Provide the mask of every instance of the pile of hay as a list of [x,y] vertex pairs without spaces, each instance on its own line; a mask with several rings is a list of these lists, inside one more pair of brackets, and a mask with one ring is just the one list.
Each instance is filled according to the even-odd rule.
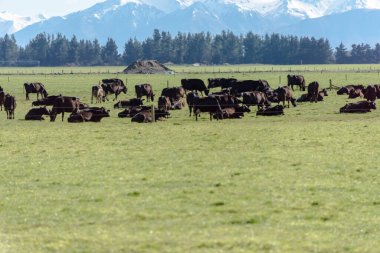
[[137,61],[129,65],[123,72],[123,73],[128,74],[172,74],[175,72],[162,64],[155,60],[144,60],[142,61]]

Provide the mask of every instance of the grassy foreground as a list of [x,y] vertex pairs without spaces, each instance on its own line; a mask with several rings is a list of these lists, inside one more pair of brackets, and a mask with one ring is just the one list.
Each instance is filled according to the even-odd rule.
[[[111,101],[104,105],[111,110],[111,117],[103,119],[102,123],[69,124],[58,117],[56,122],[25,122],[23,117],[31,106],[31,101],[26,101],[21,85],[26,81],[40,81],[45,83],[50,94],[77,95],[85,102],[90,102],[90,87],[101,79],[116,75],[78,74],[70,75],[0,75],[0,85],[17,97],[16,121],[7,121],[4,111],[0,113],[0,252],[260,252],[378,252],[380,248],[380,184],[377,151],[380,147],[380,111],[358,115],[339,115],[337,110],[349,100],[344,96],[336,96],[333,91],[325,102],[316,104],[307,103],[286,110],[285,116],[272,118],[255,117],[255,109],[242,120],[209,121],[207,114],[198,122],[188,116],[187,109],[173,112],[171,119],[149,125],[132,124],[129,119],[119,119]],[[335,84],[361,83],[380,83],[379,73],[301,72],[308,82],[316,80],[326,87],[331,78]],[[178,86],[180,78],[197,77],[206,80],[209,74],[179,74],[173,76],[163,75],[130,76],[118,75],[123,79],[128,79],[128,95],[121,98],[134,96],[133,84],[150,82],[158,93],[165,85]],[[288,71],[278,73],[222,74],[217,76],[234,76],[241,79],[267,79],[273,88],[278,86],[280,79],[284,84]]]

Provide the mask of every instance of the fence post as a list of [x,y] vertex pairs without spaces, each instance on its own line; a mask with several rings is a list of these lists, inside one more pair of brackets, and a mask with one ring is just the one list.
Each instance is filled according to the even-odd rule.
[[330,87],[330,92],[333,88],[333,86],[332,81],[333,80],[329,79]]
[[154,105],[151,105],[151,109],[152,119],[152,123],[155,122],[155,110]]

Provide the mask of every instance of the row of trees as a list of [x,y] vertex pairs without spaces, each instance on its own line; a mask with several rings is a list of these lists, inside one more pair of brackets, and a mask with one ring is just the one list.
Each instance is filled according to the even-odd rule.
[[95,65],[125,65],[140,59],[154,59],[164,62],[172,62],[178,64],[202,63],[209,64],[243,64],[257,63],[270,64],[314,64],[339,63],[380,63],[380,44],[376,44],[374,48],[367,44],[352,45],[351,51],[342,44],[333,51],[327,39],[318,39],[311,37],[284,36],[279,34],[274,34],[262,36],[250,32],[239,36],[229,31],[224,31],[216,35],[208,33],[179,33],[173,37],[169,32],[154,30],[153,35],[143,41],[131,39],[124,44],[124,50],[120,55],[116,42],[110,37],[104,45],[100,45],[99,40],[78,40],[75,35],[70,39],[60,34],[50,35],[43,33],[39,34],[24,47],[18,46],[14,36],[5,35],[0,41],[0,63],[6,64],[23,62],[38,61],[41,66],[80,65],[84,66]]

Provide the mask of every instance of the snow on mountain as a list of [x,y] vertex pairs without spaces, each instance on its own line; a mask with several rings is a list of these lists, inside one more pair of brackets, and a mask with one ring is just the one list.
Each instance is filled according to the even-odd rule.
[[3,35],[7,33],[10,34],[14,33],[26,27],[27,26],[45,19],[47,18],[41,14],[36,16],[29,17],[25,17],[14,14],[4,11],[0,13],[0,35]]
[[[223,30],[230,30],[237,34],[252,32],[262,34],[275,32],[290,31],[295,35],[301,35],[297,31],[297,27],[302,27],[302,31],[307,31],[309,22],[304,22],[301,26],[297,26],[300,22],[320,18],[319,29],[328,31],[333,27],[346,26],[347,18],[361,20],[360,12],[354,12],[350,15],[343,15],[336,18],[327,18],[327,17],[356,10],[380,9],[380,0],[106,0],[84,10],[69,14],[64,17],[55,17],[26,27],[15,34],[17,41],[23,46],[37,34],[43,32],[53,34],[60,33],[69,37],[75,35],[79,38],[92,40],[96,38],[103,44],[111,36],[118,44],[119,48],[123,47],[124,43],[130,38],[144,39],[152,35],[154,28],[169,32],[174,35],[180,32],[205,32],[218,33]],[[337,38],[344,36],[338,32],[336,33],[324,33]],[[374,27],[376,22],[360,23],[364,26]],[[335,24],[329,24],[333,19]],[[308,29],[312,32],[313,28]]]

